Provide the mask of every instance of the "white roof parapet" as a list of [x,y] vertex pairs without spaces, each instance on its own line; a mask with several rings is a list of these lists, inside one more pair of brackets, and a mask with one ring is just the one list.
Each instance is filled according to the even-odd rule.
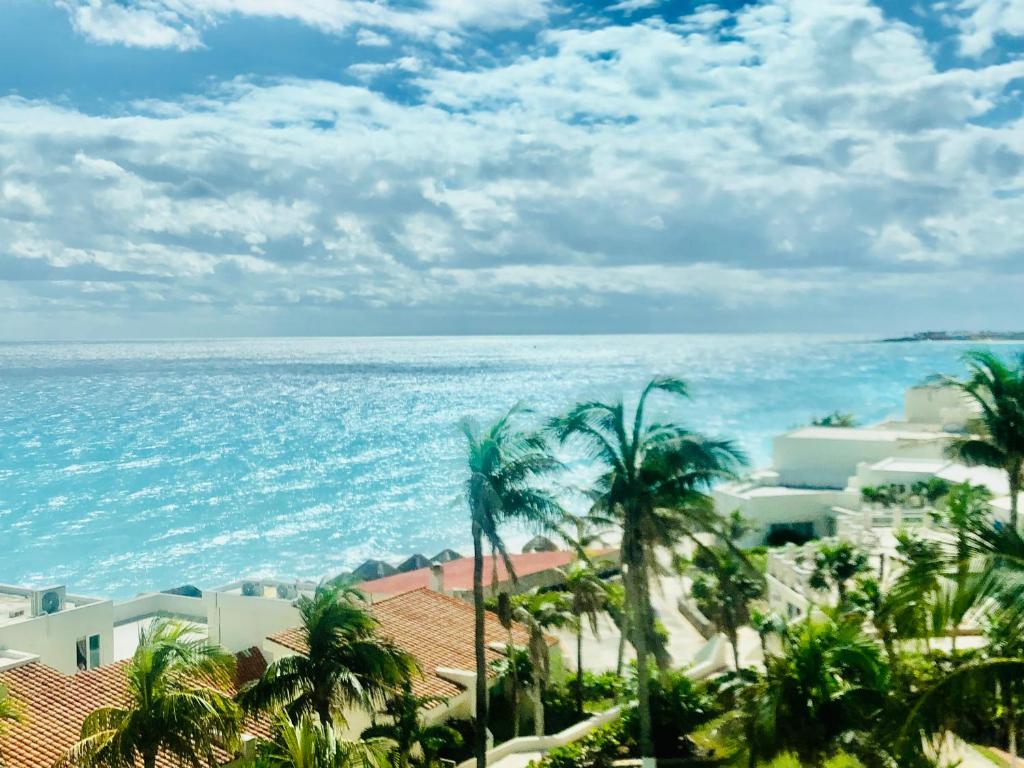
[[40,657],[36,654],[27,653],[10,649],[4,649],[0,648],[0,671],[5,671],[39,661]]

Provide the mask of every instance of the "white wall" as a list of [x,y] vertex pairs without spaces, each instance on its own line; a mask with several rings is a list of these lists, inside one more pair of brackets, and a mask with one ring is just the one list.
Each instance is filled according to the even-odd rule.
[[168,615],[205,623],[207,619],[207,606],[204,599],[163,593],[147,593],[120,603],[115,604],[113,608],[113,621],[117,624],[152,615]]
[[819,537],[828,534],[827,525],[833,506],[845,503],[849,497],[842,491],[830,490],[790,493],[774,493],[768,489],[762,493],[755,489],[750,495],[729,492],[732,486],[726,485],[715,489],[712,493],[717,513],[727,516],[737,509],[752,528],[744,544],[760,544],[771,525],[810,522],[815,524],[815,532]]
[[925,439],[908,439],[892,440],[885,436],[892,433],[864,429],[855,438],[839,439],[824,435],[817,437],[810,431],[799,430],[774,437],[773,443],[773,467],[779,474],[780,484],[800,487],[841,489],[846,487],[849,478],[855,474],[860,462],[876,462],[888,457],[925,458],[937,459],[942,457],[950,437],[937,433]]
[[0,647],[37,654],[41,662],[65,674],[72,674],[78,671],[77,663],[76,642],[79,638],[100,634],[101,664],[113,663],[114,644],[113,639],[113,603],[109,601],[100,601],[0,626]]
[[254,647],[263,648],[266,637],[297,626],[301,623],[299,612],[289,601],[275,599],[243,596],[238,594],[219,592],[206,592],[203,597],[207,610],[207,621],[210,640],[219,644],[229,651],[235,653]]
[[908,389],[905,396],[905,417],[908,422],[931,424],[947,427],[962,427],[972,414],[972,407],[959,390],[953,387],[935,387],[923,386]]

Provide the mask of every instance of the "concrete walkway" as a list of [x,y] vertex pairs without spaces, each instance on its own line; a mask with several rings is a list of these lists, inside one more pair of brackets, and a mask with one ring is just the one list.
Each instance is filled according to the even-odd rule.
[[489,764],[489,768],[525,768],[531,762],[539,762],[543,756],[544,752],[536,751],[510,754],[494,763]]

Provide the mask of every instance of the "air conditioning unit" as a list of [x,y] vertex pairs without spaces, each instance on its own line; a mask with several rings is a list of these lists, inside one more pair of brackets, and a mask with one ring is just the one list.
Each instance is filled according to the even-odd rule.
[[299,592],[297,585],[287,584],[278,584],[276,588],[276,594],[279,599],[286,600],[293,600],[298,598]]
[[248,597],[263,597],[263,586],[261,582],[255,581],[247,581],[242,583],[241,588],[241,595]]
[[61,585],[40,589],[34,589],[31,594],[31,616],[36,617],[56,613],[64,609],[66,598],[66,588]]

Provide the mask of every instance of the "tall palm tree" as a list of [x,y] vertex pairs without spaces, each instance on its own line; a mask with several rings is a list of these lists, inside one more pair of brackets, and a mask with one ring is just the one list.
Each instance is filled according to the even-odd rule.
[[121,768],[141,762],[145,768],[154,768],[160,754],[182,764],[213,767],[219,764],[214,747],[234,750],[239,736],[242,719],[238,707],[226,692],[233,683],[234,657],[202,638],[197,638],[189,625],[162,619],[140,633],[139,645],[126,668],[127,694],[123,706],[100,708],[89,714],[82,723],[80,739],[60,761],[60,765],[87,768]]
[[976,350],[964,355],[970,374],[965,381],[951,380],[980,410],[980,418],[970,426],[970,434],[953,442],[949,449],[950,455],[970,465],[982,465],[1002,469],[1007,475],[1010,494],[1010,523],[1015,529],[1018,525],[1019,494],[1024,483],[1024,354],[1018,360],[1016,366],[1009,365],[998,356],[988,351]]
[[598,615],[604,610],[607,594],[604,584],[593,569],[583,562],[577,561],[571,567],[564,571],[564,587],[569,596],[571,612],[575,618],[575,625],[577,645],[576,682],[575,698],[577,714],[583,716],[583,637],[584,621],[588,625],[594,635],[598,635]]
[[394,744],[393,759],[394,768],[408,768],[414,751],[418,750],[421,757],[420,764],[423,768],[435,768],[439,751],[445,746],[461,744],[462,739],[458,731],[444,724],[427,725],[421,721],[420,711],[431,705],[445,700],[441,697],[416,695],[412,689],[411,683],[407,682],[398,693],[389,698],[381,713],[385,718],[385,722],[380,722],[375,715],[373,724],[361,733],[361,738],[386,740]]
[[887,686],[886,669],[875,642],[863,632],[857,620],[813,620],[809,618],[792,627],[783,637],[783,653],[767,657],[765,674],[742,693],[741,713],[752,765],[789,751],[799,756],[804,765],[818,766],[843,739],[859,731],[869,730],[883,705]]
[[848,541],[839,541],[835,542],[823,542],[815,553],[814,569],[809,580],[810,586],[818,590],[836,589],[839,605],[845,605],[849,581],[868,569],[868,560],[866,554]]
[[649,397],[658,392],[681,398],[689,396],[684,382],[676,378],[660,377],[649,381],[630,414],[622,401],[579,403],[566,414],[551,421],[550,428],[562,443],[575,442],[601,470],[591,492],[594,513],[615,520],[622,530],[621,555],[630,637],[637,655],[640,734],[640,752],[646,765],[654,764],[649,695],[649,644],[654,624],[649,585],[657,569],[655,550],[661,546],[672,548],[683,538],[695,538],[698,533],[717,530],[721,524],[707,492],[716,480],[732,474],[745,461],[741,452],[730,442],[712,440],[674,423],[649,419],[647,412]]
[[543,479],[562,466],[551,454],[542,436],[518,431],[513,423],[524,410],[517,405],[487,429],[482,429],[471,419],[464,419],[460,425],[467,442],[467,464],[469,475],[465,482],[465,494],[470,514],[474,553],[473,580],[475,667],[476,671],[474,753],[479,768],[486,766],[488,712],[487,707],[487,661],[485,649],[485,615],[483,577],[485,543],[502,558],[511,578],[515,578],[513,565],[500,532],[501,524],[512,521],[524,521],[541,528],[552,525],[561,517],[562,510],[553,494],[539,486]]
[[280,716],[275,724],[272,739],[259,744],[254,757],[242,764],[254,768],[388,768],[388,741],[381,739],[350,741],[342,739],[333,725],[319,722],[308,714],[303,714],[295,724],[285,716]]
[[329,726],[345,707],[353,706],[370,709],[385,702],[389,696],[420,671],[415,659],[388,639],[377,636],[378,623],[368,609],[359,593],[321,584],[311,596],[303,595],[296,603],[301,619],[300,633],[306,647],[305,653],[279,658],[269,665],[262,677],[248,684],[239,692],[238,701],[248,711],[264,711],[282,707],[294,723],[304,714],[317,714],[324,725]]
[[543,737],[545,730],[543,692],[550,675],[550,650],[545,632],[551,629],[574,626],[575,620],[568,602],[563,594],[556,592],[541,592],[534,590],[514,598],[515,609],[514,614],[517,621],[526,626],[529,634],[528,651],[530,658],[530,672],[531,696],[534,707],[534,719],[535,735]]
[[692,563],[686,570],[692,574],[691,593],[700,610],[728,639],[733,651],[734,665],[737,670],[741,669],[738,634],[740,628],[751,621],[751,603],[764,595],[764,580],[732,548],[720,546],[699,549]]

